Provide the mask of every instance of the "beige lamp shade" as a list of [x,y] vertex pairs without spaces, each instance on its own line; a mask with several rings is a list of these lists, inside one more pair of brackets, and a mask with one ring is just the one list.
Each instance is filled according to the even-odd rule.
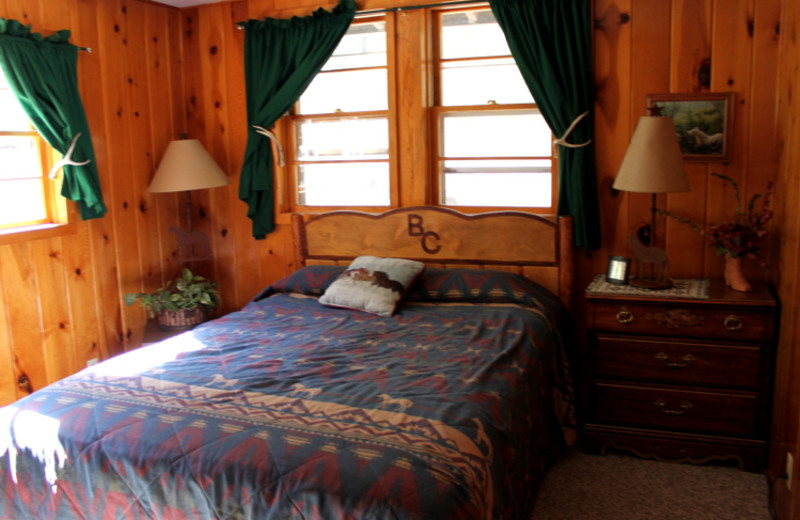
[[651,193],[663,193],[686,192],[690,190],[689,184],[674,125],[670,117],[646,116],[640,118],[614,183],[613,187],[621,191]]
[[194,139],[185,139],[170,142],[158,167],[149,187],[149,192],[166,192],[185,191],[217,187],[230,184],[230,180],[198,140]]

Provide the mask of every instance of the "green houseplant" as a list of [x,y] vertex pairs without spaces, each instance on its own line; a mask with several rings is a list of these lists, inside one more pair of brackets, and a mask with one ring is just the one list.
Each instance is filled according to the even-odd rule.
[[132,305],[138,301],[144,307],[151,318],[157,317],[162,328],[175,329],[188,329],[206,320],[208,316],[221,302],[217,284],[201,276],[193,274],[188,268],[183,268],[180,276],[170,281],[164,286],[151,293],[127,293],[124,298],[126,305]]

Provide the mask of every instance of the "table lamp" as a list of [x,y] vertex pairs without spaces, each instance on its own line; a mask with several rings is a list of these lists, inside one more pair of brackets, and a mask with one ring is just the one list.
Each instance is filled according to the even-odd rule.
[[[650,193],[652,197],[651,207],[650,244],[644,244],[636,237],[630,237],[629,241],[634,249],[636,264],[639,275],[629,281],[631,285],[651,289],[665,289],[673,286],[669,276],[669,265],[665,250],[655,247],[656,193],[667,193],[686,192],[690,190],[674,124],[671,118],[658,116],[645,116],[640,118],[613,185],[615,189],[631,192]],[[643,276],[643,266],[647,263],[652,264],[648,276]]]
[[176,260],[180,262],[190,262],[210,259],[212,256],[208,238],[202,231],[193,229],[192,214],[191,191],[222,186],[230,184],[230,180],[197,139],[181,139],[170,142],[150,184],[148,191],[154,193],[184,191],[187,217],[187,231],[176,225],[170,226],[169,231],[175,233],[178,243],[178,253]]

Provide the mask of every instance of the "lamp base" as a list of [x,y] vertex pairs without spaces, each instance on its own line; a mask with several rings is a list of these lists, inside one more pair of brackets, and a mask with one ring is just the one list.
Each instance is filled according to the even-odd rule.
[[629,280],[629,285],[636,287],[653,290],[658,290],[669,289],[673,287],[673,283],[669,279],[665,281],[646,278],[634,278]]

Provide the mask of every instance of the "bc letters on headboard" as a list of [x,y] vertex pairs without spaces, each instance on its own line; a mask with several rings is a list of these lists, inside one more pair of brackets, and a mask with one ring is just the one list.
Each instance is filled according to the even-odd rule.
[[515,211],[503,211],[475,214],[465,214],[447,208],[420,206],[390,210],[379,214],[350,211],[336,211],[315,215],[294,214],[292,218],[296,253],[301,265],[335,264],[346,265],[355,257],[365,255],[398,257],[418,260],[432,266],[496,269],[522,274],[550,289],[570,305],[574,272],[573,266],[572,221],[570,217],[561,217],[557,222],[541,216]]

